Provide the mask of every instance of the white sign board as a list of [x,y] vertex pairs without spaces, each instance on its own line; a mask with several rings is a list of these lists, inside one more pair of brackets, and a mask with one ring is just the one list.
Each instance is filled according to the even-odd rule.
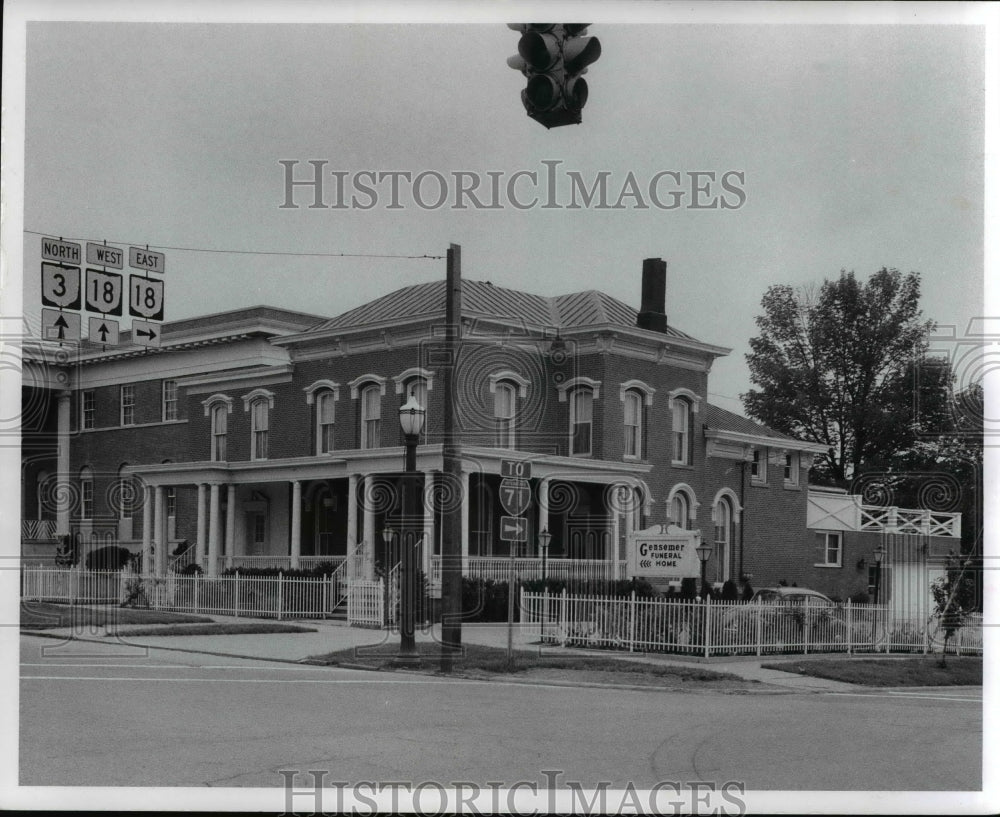
[[160,329],[160,325],[136,319],[134,319],[131,326],[132,338],[133,342],[137,344],[152,347],[161,347]]
[[123,258],[124,254],[122,249],[102,244],[87,242],[86,248],[87,254],[87,262],[91,264],[118,269],[123,269]]
[[671,526],[667,532],[662,532],[661,525],[653,528],[631,534],[628,538],[628,569],[631,576],[662,578],[667,579],[698,578],[700,574],[700,563],[695,549],[700,543],[700,532],[688,531]]
[[79,243],[59,241],[49,238],[42,238],[41,247],[41,257],[44,259],[73,265],[81,263],[81,248]]
[[81,336],[81,318],[79,314],[43,308],[41,311],[42,315],[42,336],[45,340],[64,341],[79,341]]
[[89,341],[96,343],[100,343],[106,345],[119,345],[119,325],[118,321],[106,318],[89,317]]
[[130,266],[134,268],[144,269],[162,274],[165,270],[165,254],[135,247],[129,247]]

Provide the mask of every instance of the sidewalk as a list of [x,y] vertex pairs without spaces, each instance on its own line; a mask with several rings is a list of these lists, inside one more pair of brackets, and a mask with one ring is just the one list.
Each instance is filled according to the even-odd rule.
[[[351,648],[398,643],[399,634],[379,630],[349,627],[345,623],[319,620],[288,621],[317,631],[308,633],[206,635],[192,636],[128,636],[128,627],[123,627],[118,639],[131,645],[240,658],[300,663],[310,657]],[[523,634],[516,625],[513,631],[513,649],[534,651],[545,649],[548,654],[579,657],[590,654],[620,660],[690,668],[695,666],[735,675],[747,681],[760,683],[775,691],[817,692],[856,691],[869,688],[846,683],[762,668],[761,663],[809,660],[810,656],[795,655],[789,656],[704,657],[620,652],[607,650],[593,651],[538,645],[536,635]],[[462,627],[462,643],[506,649],[508,634],[505,624],[467,624]],[[68,639],[75,636],[70,627],[39,632],[25,630],[25,634]],[[437,624],[431,632],[418,631],[416,639],[419,645],[439,641],[440,628]],[[100,632],[75,635],[77,640],[91,640],[106,643],[111,640]],[[232,617],[212,617],[221,623],[233,623]],[[240,623],[251,623],[257,619],[239,618]],[[262,620],[274,624],[272,619]]]

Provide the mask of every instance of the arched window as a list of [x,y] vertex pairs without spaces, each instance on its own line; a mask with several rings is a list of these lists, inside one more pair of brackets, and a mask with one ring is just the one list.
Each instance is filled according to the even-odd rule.
[[218,403],[211,410],[211,432],[212,438],[211,457],[212,461],[227,461],[227,440],[228,408],[226,404]]
[[335,393],[331,390],[323,390],[316,394],[317,453],[322,454],[329,453],[334,450],[335,414]]
[[252,455],[252,460],[263,460],[268,458],[269,405],[267,398],[260,397],[253,400],[250,405],[251,413]]
[[628,390],[624,396],[624,454],[625,458],[642,459],[642,445],[643,433],[642,422],[643,418],[642,409],[642,394],[635,390]]
[[516,386],[509,382],[497,382],[494,391],[494,411],[496,439],[496,447],[511,449],[516,448]]
[[382,386],[374,383],[363,388],[360,393],[361,405],[361,448],[366,449],[377,448],[381,446],[381,396]]
[[733,541],[734,519],[733,507],[728,497],[723,497],[718,500],[715,509],[715,547],[714,551],[717,555],[718,560],[716,581],[725,581],[730,578],[731,549]]
[[688,530],[693,528],[699,505],[696,499],[693,489],[684,482],[674,486],[667,498],[668,513],[670,524]]
[[88,466],[84,466],[80,472],[80,476],[81,518],[85,520],[93,519],[94,513],[94,489],[93,470]]
[[592,453],[593,397],[593,390],[588,387],[582,386],[574,389],[570,396],[570,455],[588,455]]
[[692,446],[691,423],[691,403],[685,398],[679,397],[672,400],[672,431],[673,447],[672,460],[673,464],[690,465],[692,461],[691,450]]

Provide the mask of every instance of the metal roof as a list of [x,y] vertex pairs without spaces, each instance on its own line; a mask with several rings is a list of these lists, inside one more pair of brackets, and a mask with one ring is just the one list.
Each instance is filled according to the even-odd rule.
[[801,442],[789,436],[774,430],[764,425],[714,405],[708,403],[706,413],[705,422],[708,427],[743,434],[782,439],[786,439],[790,441]]
[[[497,286],[491,282],[462,280],[462,316],[469,317],[492,318],[519,321],[532,325],[565,329],[612,324],[636,327],[637,310],[603,292],[592,290],[551,297],[546,297]],[[445,311],[445,281],[440,280],[402,288],[342,314],[315,327],[314,331],[355,328],[404,320],[443,315]],[[666,334],[671,337],[695,340],[690,336],[668,325]]]

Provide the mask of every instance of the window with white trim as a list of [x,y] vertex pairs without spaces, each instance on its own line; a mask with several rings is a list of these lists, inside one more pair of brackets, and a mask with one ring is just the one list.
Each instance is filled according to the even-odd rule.
[[799,452],[786,452],[784,464],[784,485],[791,487],[799,486]]
[[758,447],[753,449],[751,464],[751,481],[754,483],[760,483],[762,484],[767,482],[767,449]]
[[588,455],[592,453],[593,399],[593,391],[587,387],[578,387],[570,394],[570,455]]
[[177,495],[175,486],[168,486],[165,491],[166,516],[176,518],[176,509]]
[[692,461],[691,430],[691,419],[692,409],[691,404],[686,398],[678,397],[672,401],[672,427],[673,449],[672,460],[673,464],[690,465]]
[[690,529],[690,524],[689,499],[685,493],[679,491],[671,498],[670,515],[672,524],[683,529]]
[[367,449],[377,448],[381,446],[381,387],[377,384],[372,384],[363,388],[360,394],[361,404],[361,449]]
[[95,394],[93,390],[87,390],[82,392],[81,403],[82,429],[93,429],[95,426]]
[[169,421],[176,420],[178,416],[177,403],[177,384],[176,380],[164,380],[162,383],[162,417],[163,421]]
[[120,388],[120,405],[121,409],[120,416],[121,426],[134,425],[134,409],[135,405],[134,384],[123,384]]
[[817,545],[817,559],[816,566],[837,567],[842,567],[842,533],[838,531],[819,531],[815,533]]
[[223,403],[218,403],[211,408],[212,461],[227,461],[227,437],[228,415],[228,406]]
[[516,448],[516,433],[515,429],[516,409],[516,386],[508,382],[499,382],[495,384],[494,397],[495,439],[497,447],[511,449]]
[[268,455],[269,407],[269,400],[265,397],[258,397],[250,403],[251,419],[251,427],[252,443],[251,456],[252,460],[262,460],[267,459]]
[[715,508],[715,553],[719,555],[717,567],[717,581],[726,581],[729,577],[729,566],[731,549],[733,538],[733,508],[728,498],[722,497]]
[[643,397],[638,391],[630,390],[625,393],[624,400],[624,457],[632,459],[641,459],[642,453],[642,407]]
[[81,518],[87,520],[93,519],[94,514],[94,491],[93,472],[87,465],[80,471],[81,505]]
[[330,390],[323,390],[316,395],[317,453],[322,454],[329,453],[334,450],[335,414],[335,393]]

